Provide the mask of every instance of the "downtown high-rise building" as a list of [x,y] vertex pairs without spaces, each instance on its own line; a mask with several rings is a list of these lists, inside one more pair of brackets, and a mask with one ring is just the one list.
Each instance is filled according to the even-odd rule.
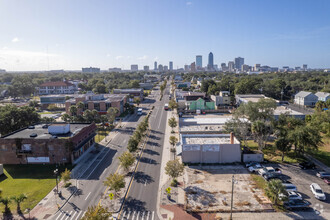
[[138,71],[138,65],[136,64],[132,64],[131,67],[131,71]]
[[157,61],[155,61],[154,64],[154,70],[157,70]]
[[208,56],[208,67],[207,65],[208,69],[209,70],[213,70],[214,68],[214,59],[213,54],[211,51]]
[[169,70],[172,71],[173,71],[173,62],[171,60],[169,63]]
[[202,55],[196,55],[196,65],[197,69],[204,67],[202,65]]
[[236,57],[238,58],[235,58],[235,67],[237,70],[241,70],[243,65],[244,65],[244,58],[240,57]]
[[233,61],[229,61],[228,64],[228,71],[230,72],[234,72],[235,64]]
[[158,71],[162,72],[163,71],[164,71],[163,65],[159,64],[158,67]]
[[144,71],[149,71],[149,66],[145,66],[143,67]]

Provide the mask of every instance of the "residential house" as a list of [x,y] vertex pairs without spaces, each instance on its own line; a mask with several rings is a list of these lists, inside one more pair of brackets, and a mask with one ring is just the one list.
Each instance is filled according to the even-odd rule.
[[220,106],[229,105],[231,104],[230,93],[229,91],[220,91],[219,95],[218,96],[214,95],[211,95],[211,100],[215,102],[215,106],[220,107]]
[[325,102],[330,99],[330,93],[322,92],[317,92],[315,95],[318,97],[318,101],[322,101]]
[[311,106],[311,107],[315,106],[315,105],[318,100],[318,96],[317,96],[311,92],[301,91],[300,92],[296,94],[294,99],[294,103],[301,106]]

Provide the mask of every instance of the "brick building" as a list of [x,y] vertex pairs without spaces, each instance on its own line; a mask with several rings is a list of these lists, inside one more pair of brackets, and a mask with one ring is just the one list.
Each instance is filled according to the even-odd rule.
[[73,163],[94,144],[94,137],[96,133],[96,126],[94,123],[90,124],[76,124],[54,123],[50,125],[40,124],[27,128],[16,131],[0,138],[0,164],[18,164],[41,163],[55,164],[56,163]]
[[119,111],[118,116],[125,111],[124,106],[127,101],[126,95],[122,94],[97,94],[89,93],[87,94],[79,95],[74,98],[70,99],[65,102],[65,109],[67,114],[71,115],[70,108],[70,106],[74,105],[78,105],[79,102],[83,102],[84,106],[82,110],[78,108],[77,114],[81,114],[86,110],[96,110],[101,114],[106,114],[108,109],[111,107],[116,107]]
[[141,102],[144,98],[144,93],[143,95],[144,91],[143,88],[137,88],[133,89],[114,89],[113,92],[115,94],[124,94],[129,96],[129,102],[133,102],[133,98],[140,98]]

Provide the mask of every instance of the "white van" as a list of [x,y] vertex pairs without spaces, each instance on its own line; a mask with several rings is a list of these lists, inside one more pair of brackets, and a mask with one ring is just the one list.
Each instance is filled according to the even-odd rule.
[[143,111],[142,108],[139,108],[137,111],[137,115],[142,115]]

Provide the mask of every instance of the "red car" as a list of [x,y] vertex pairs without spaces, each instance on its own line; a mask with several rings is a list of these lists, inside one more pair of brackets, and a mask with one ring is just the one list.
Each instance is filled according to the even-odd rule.
[[322,180],[325,180],[323,181],[329,185],[330,183],[330,177],[326,177]]

